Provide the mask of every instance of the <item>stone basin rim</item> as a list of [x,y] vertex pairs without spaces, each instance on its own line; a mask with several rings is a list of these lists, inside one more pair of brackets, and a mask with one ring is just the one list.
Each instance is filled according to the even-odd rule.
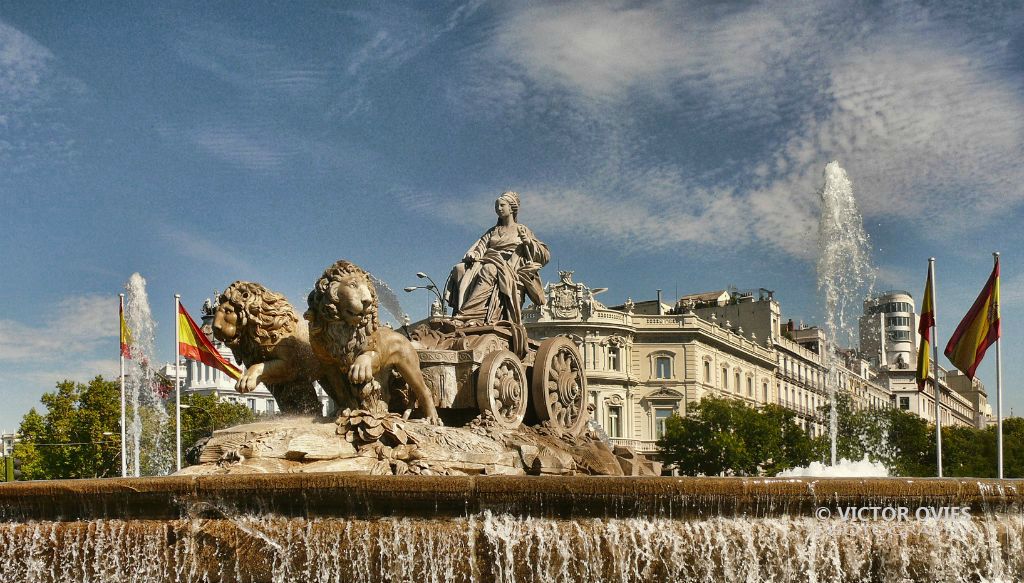
[[1021,513],[1024,481],[968,478],[898,478],[628,477],[563,476],[375,476],[314,473],[184,476],[19,482],[0,485],[0,521],[123,519],[172,519],[195,515],[198,508],[227,508],[241,512],[272,513],[299,516],[369,517],[378,516],[460,516],[488,510],[507,513],[571,518],[589,516],[650,516],[811,515],[821,505],[969,506],[980,512]]

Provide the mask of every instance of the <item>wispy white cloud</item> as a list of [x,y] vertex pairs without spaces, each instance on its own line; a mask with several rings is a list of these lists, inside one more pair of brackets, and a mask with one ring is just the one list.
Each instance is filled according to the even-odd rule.
[[175,45],[178,56],[186,62],[228,83],[246,91],[250,96],[281,97],[294,98],[310,94],[324,87],[331,73],[329,64],[309,58],[300,57],[285,47],[279,46],[265,38],[243,35],[231,27],[206,23],[191,26],[182,32]]
[[109,341],[112,352],[117,349],[115,339],[118,335],[116,298],[96,295],[68,296],[58,302],[53,312],[40,322],[29,324],[13,320],[0,320],[0,361],[11,363],[28,363],[66,361],[70,363],[86,357]]
[[[910,3],[860,9],[843,3],[825,1],[785,6],[738,6],[702,3],[573,3],[517,5],[502,12],[491,42],[461,63],[469,81],[449,91],[454,105],[469,114],[513,123],[530,122],[564,134],[566,163],[576,167],[563,178],[528,184],[542,217],[550,217],[550,227],[615,238],[627,245],[767,245],[790,255],[809,257],[816,241],[818,197],[824,165],[834,158],[850,173],[864,217],[900,220],[924,233],[923,216],[938,216],[962,229],[984,225],[999,211],[1022,203],[1024,139],[1024,84],[1006,63],[1010,27],[995,26],[1000,14],[985,14],[985,36],[971,29],[979,18],[967,5],[932,11]],[[718,147],[719,169],[709,169],[664,149],[674,143],[686,152]],[[691,119],[693,135],[658,136],[659,118]],[[736,135],[738,149],[755,155],[735,157],[719,135]],[[940,211],[968,207],[970,214]]]
[[47,388],[52,388],[59,382],[63,380],[71,380],[77,382],[86,382],[100,374],[106,379],[117,379],[119,374],[119,361],[115,359],[87,359],[78,361],[54,363],[49,367],[40,367],[22,372],[18,372],[13,375],[18,381],[26,385]]
[[[851,51],[834,65],[827,91],[829,110],[823,117],[810,119],[785,146],[782,163],[789,172],[815,163],[822,152],[849,162],[847,168],[859,183],[858,193],[866,216],[894,216],[917,222],[927,216],[963,226],[982,224],[995,211],[1020,202],[1024,195],[1017,187],[1024,176],[1019,160],[1024,152],[1024,121],[1019,114],[1024,106],[1021,82],[995,76],[977,67],[970,57],[918,39],[912,47],[901,42],[880,43],[869,50]],[[971,208],[971,214],[937,212],[957,208]]]
[[208,264],[230,269],[232,273],[244,272],[255,273],[255,268],[240,252],[230,249],[230,245],[223,242],[214,242],[199,234],[179,227],[164,225],[161,229],[161,236],[167,241],[179,252],[186,257]]
[[189,142],[207,152],[232,164],[255,171],[273,171],[285,163],[297,153],[295,145],[286,140],[272,138],[273,132],[270,128],[258,127],[244,127],[251,124],[241,124],[233,126],[224,123],[182,128],[163,127],[159,130],[163,136]]
[[50,51],[27,35],[0,21],[0,99],[8,107],[24,100],[33,98],[43,91],[43,80],[49,69],[53,56]]
[[6,175],[20,174],[41,164],[52,166],[65,160],[75,150],[75,143],[67,134],[65,125],[59,119],[65,101],[75,99],[85,91],[84,84],[60,71],[56,58],[51,51],[28,35],[0,20],[0,159],[4,164]]

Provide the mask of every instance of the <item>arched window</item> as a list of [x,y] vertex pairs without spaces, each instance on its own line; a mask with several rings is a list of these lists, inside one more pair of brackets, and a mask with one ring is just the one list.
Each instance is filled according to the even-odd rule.
[[723,366],[722,370],[722,374],[721,378],[722,386],[721,388],[724,390],[728,390],[728,368]]
[[710,385],[711,381],[710,362],[705,359],[704,363],[704,382]]
[[736,371],[734,375],[734,385],[733,389],[736,393],[740,393],[742,389],[741,382],[741,375],[739,371]]
[[748,377],[747,380],[747,393],[748,397],[753,397],[754,395],[753,381],[752,377]]

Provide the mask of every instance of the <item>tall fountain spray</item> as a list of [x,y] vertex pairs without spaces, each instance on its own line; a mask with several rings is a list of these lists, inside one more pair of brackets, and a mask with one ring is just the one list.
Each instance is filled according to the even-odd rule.
[[166,475],[171,472],[173,459],[168,438],[169,418],[153,369],[155,328],[146,291],[146,280],[138,273],[133,273],[125,286],[127,292],[126,296],[125,317],[127,325],[132,332],[131,357],[125,364],[125,388],[127,405],[126,452],[129,471],[134,475]]
[[827,385],[830,401],[830,420],[831,462],[834,466],[837,461],[837,437],[838,423],[836,405],[836,394],[840,387],[838,357],[834,349],[838,346],[853,346],[855,340],[851,323],[873,285],[874,271],[870,264],[868,236],[864,230],[862,217],[857,207],[851,183],[845,170],[840,167],[836,160],[825,165],[824,184],[820,192],[819,255],[817,266],[817,284],[825,303],[825,321],[826,347],[823,351],[823,360],[828,370]]

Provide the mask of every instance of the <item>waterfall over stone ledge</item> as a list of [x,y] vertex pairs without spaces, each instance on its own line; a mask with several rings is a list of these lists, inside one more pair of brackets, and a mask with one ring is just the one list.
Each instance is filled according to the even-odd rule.
[[14,483],[0,487],[0,559],[7,581],[532,581],[1015,581],[1024,577],[1024,525],[1018,481],[950,479],[835,479],[347,476],[334,474],[281,475],[270,474]]

